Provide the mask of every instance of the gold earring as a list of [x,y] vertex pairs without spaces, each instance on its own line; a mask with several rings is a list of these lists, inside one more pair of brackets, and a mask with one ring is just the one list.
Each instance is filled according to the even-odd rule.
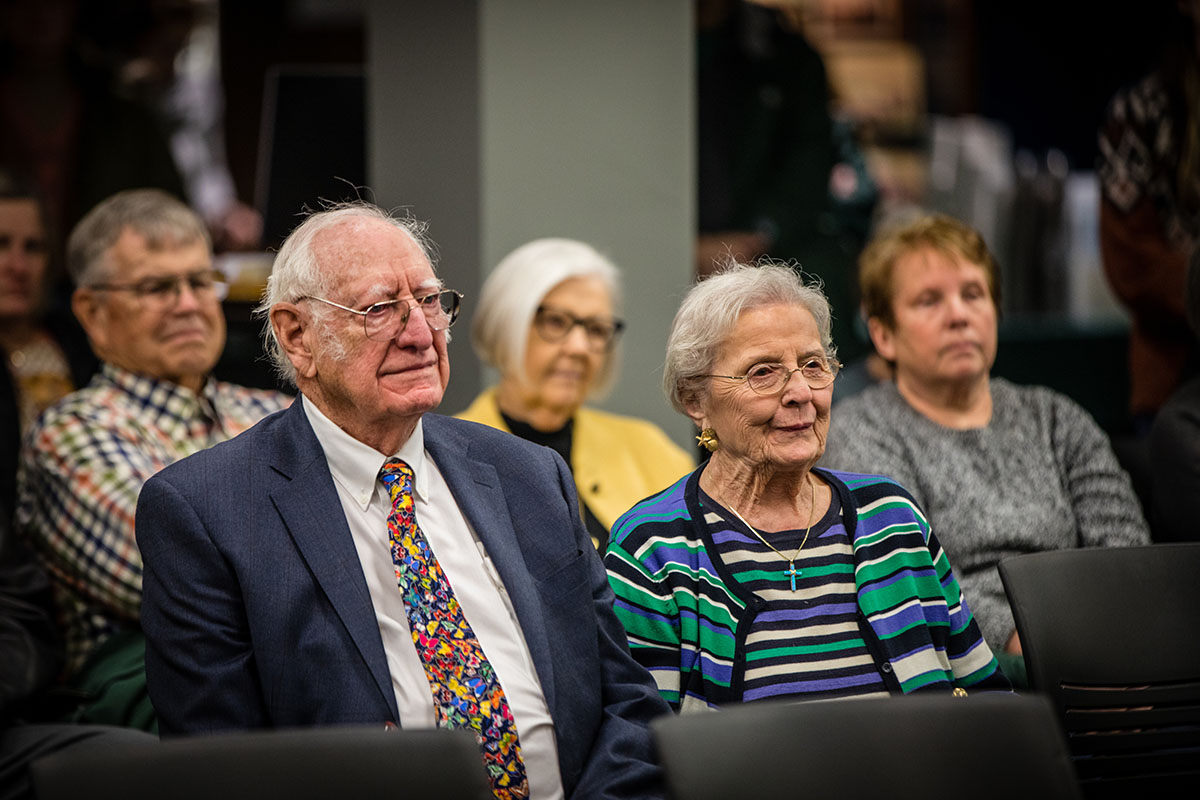
[[699,444],[710,452],[714,452],[719,448],[720,443],[715,430],[709,427],[702,429],[700,433],[696,438]]

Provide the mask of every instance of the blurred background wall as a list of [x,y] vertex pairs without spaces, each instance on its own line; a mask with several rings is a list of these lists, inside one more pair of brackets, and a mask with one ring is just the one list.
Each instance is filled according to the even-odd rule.
[[[714,79],[701,31],[714,14],[741,14],[736,44],[758,61],[749,100],[801,148],[813,144],[814,119],[835,132],[836,143],[821,142],[830,165],[804,174],[821,209],[754,221],[760,233],[778,234],[779,223],[803,222],[820,247],[771,250],[819,273],[838,302],[838,344],[849,360],[869,350],[853,297],[854,257],[872,229],[917,208],[947,211],[982,229],[1001,261],[1004,305],[997,374],[1056,386],[1084,404],[1110,432],[1125,424],[1127,319],[1103,280],[1097,243],[1097,136],[1109,98],[1151,68],[1163,49],[1163,24],[1175,0],[1111,3],[1099,14],[1092,3],[970,0],[461,0],[266,0],[250,3],[221,0],[10,0],[8,13],[74,14],[80,54],[110,77],[117,92],[153,104],[178,135],[173,143],[189,192],[222,222],[221,262],[236,278],[229,315],[232,335],[222,374],[247,383],[270,384],[250,312],[272,252],[307,207],[361,196],[429,220],[447,281],[466,293],[466,317],[451,348],[455,375],[443,410],[458,411],[489,378],[471,353],[466,330],[481,277],[509,250],[534,236],[561,235],[588,240],[625,270],[627,331],[621,380],[602,406],[651,419],[685,442],[688,426],[669,409],[658,388],[663,344],[678,297],[699,270],[701,211],[708,208],[702,157],[706,135],[734,130],[742,115],[732,110],[699,121]],[[791,97],[800,84],[791,64],[805,64],[808,95]],[[767,168],[750,186],[791,182]]]

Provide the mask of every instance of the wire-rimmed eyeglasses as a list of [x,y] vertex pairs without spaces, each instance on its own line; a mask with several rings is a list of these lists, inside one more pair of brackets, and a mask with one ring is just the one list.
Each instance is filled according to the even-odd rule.
[[228,286],[223,272],[213,269],[205,269],[182,274],[151,276],[129,283],[98,283],[87,285],[89,289],[104,291],[117,291],[130,292],[145,306],[160,310],[173,307],[180,301],[183,284],[187,284],[190,290],[197,298],[223,300],[228,292]]
[[605,352],[610,349],[625,325],[624,321],[610,317],[593,317],[581,318],[567,311],[542,305],[537,308],[533,321],[534,330],[547,342],[559,342],[566,338],[575,327],[582,327],[590,350],[598,353]]
[[781,363],[775,362],[760,363],[751,367],[745,375],[738,376],[722,375],[700,375],[696,377],[720,378],[745,382],[751,390],[760,395],[769,395],[781,391],[787,383],[793,373],[799,373],[811,389],[817,390],[826,388],[832,384],[842,366],[837,360],[812,357],[796,368],[790,369]]
[[397,336],[405,328],[413,308],[420,307],[431,330],[439,331],[447,329],[453,325],[458,316],[462,294],[454,290],[444,289],[410,299],[393,299],[372,304],[362,309],[356,309],[316,296],[306,296],[297,300],[314,300],[359,316],[362,320],[366,338],[377,341],[389,341]]

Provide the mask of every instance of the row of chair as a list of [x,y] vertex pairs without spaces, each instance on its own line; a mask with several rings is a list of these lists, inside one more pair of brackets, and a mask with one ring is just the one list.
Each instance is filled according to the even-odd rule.
[[[1033,693],[1025,695],[916,696],[843,702],[746,704],[716,713],[665,718],[656,724],[655,734],[671,793],[678,800],[742,798],[925,798],[938,795],[988,799],[1162,797],[1200,797],[1200,543],[1113,549],[1088,549],[1027,555],[1002,561],[1000,570],[1024,648]],[[74,800],[82,788],[99,797],[205,799],[345,797],[488,798],[473,738],[459,731],[365,731],[361,729],[277,732],[185,739],[120,751],[96,751],[47,757],[34,765],[34,778],[41,800]]]
[[1022,643],[1031,687],[1047,696],[1056,710],[1080,784],[1088,797],[1174,797],[1176,790],[1187,790],[1183,797],[1200,797],[1200,542],[1127,548],[1092,548],[1025,555],[1001,561],[999,568]]

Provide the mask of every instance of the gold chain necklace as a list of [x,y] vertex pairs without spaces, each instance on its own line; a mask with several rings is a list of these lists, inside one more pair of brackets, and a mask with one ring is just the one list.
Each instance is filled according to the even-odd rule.
[[752,526],[742,517],[735,507],[730,504],[729,508],[734,514],[750,531],[760,541],[771,550],[788,562],[788,569],[786,574],[790,579],[792,593],[796,591],[796,578],[803,573],[796,569],[794,562],[799,555],[806,543],[814,523],[815,501],[816,484],[809,473],[807,477],[810,484],[810,513],[807,529],[800,545],[790,558],[773,546]]

